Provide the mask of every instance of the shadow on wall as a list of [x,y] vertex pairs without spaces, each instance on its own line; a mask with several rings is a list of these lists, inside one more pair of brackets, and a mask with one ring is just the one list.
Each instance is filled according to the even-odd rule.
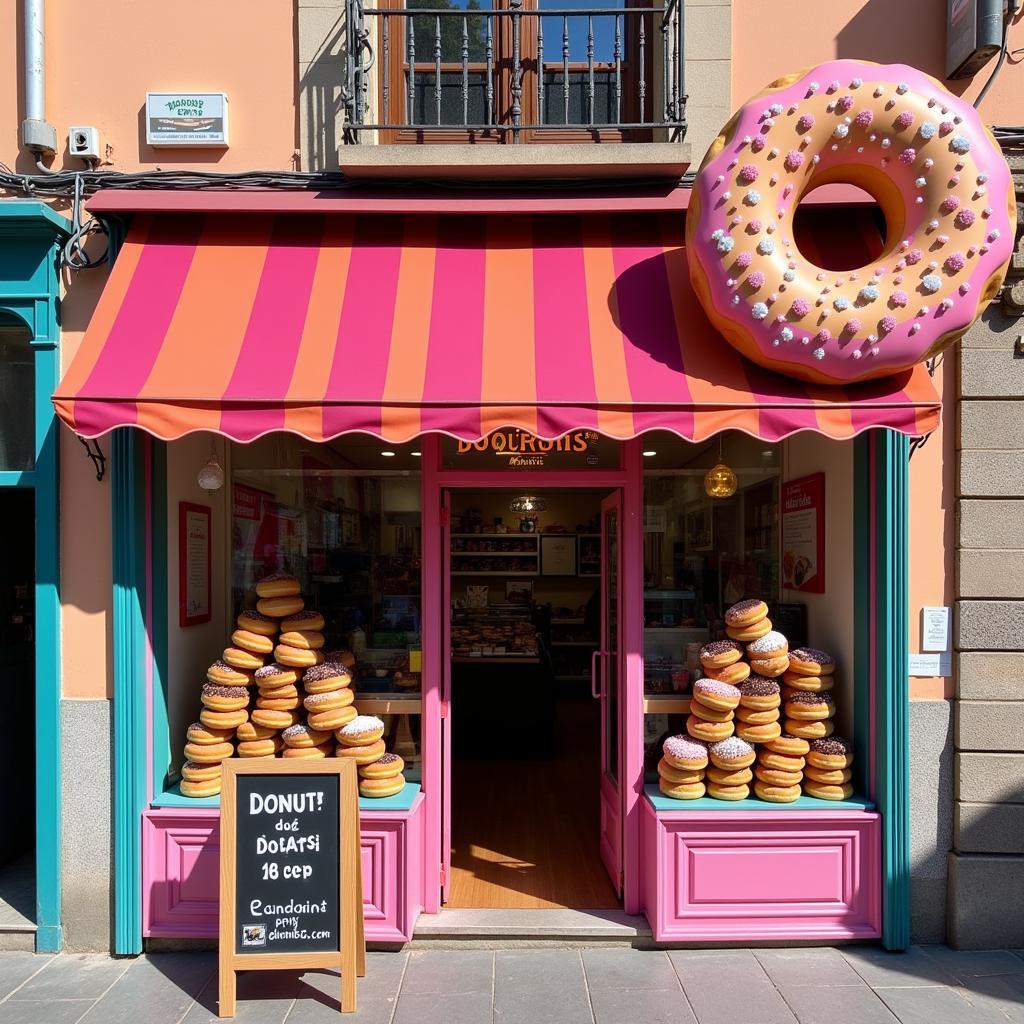
[[[942,77],[945,64],[945,4],[929,0],[868,0],[840,31],[836,38],[836,53],[839,58],[869,60],[881,63],[902,63],[926,70],[937,77]],[[943,83],[955,94],[960,96],[971,83],[971,79]]]
[[321,9],[297,8],[297,37],[299,41],[298,80],[299,130],[299,148],[302,155],[302,169],[306,171],[335,171],[339,169],[338,149],[341,144],[344,104],[342,94],[345,81],[345,30],[342,5],[338,4],[336,19],[317,41],[315,48],[311,53],[305,42],[306,34],[316,35],[314,15],[334,14]]

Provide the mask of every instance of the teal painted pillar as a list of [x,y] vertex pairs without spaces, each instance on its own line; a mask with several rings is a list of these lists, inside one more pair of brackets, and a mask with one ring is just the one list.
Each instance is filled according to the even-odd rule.
[[[892,430],[872,430],[856,440],[854,470],[856,655],[855,670],[856,763],[860,765],[858,782],[866,787],[869,765],[873,768],[874,790],[872,795],[882,817],[882,944],[889,950],[905,950],[910,942],[909,672],[908,654],[909,584],[908,543],[909,475],[909,438]],[[874,726],[874,764],[870,764],[869,727]],[[874,717],[871,721],[870,687],[874,688]]]
[[146,800],[145,694],[146,674],[146,601],[147,581],[145,533],[147,524],[147,463],[150,443],[148,437],[131,428],[120,428],[112,434],[110,457],[112,500],[114,693],[114,954],[138,954],[142,947],[141,907],[142,889],[141,816]]
[[28,332],[35,370],[34,415],[35,460],[32,469],[0,471],[0,487],[20,487],[34,491],[35,541],[35,825],[36,951],[58,952],[62,945],[61,892],[61,692],[59,556],[59,500],[58,427],[51,399],[59,378],[59,253],[71,225],[38,200],[5,200],[0,205],[0,309],[5,319],[23,323]]
[[883,817],[883,945],[890,950],[905,950],[910,941],[909,677],[908,638],[909,598],[908,525],[909,507],[909,438],[903,434],[887,430],[873,432],[875,531],[875,625],[876,729],[875,798]]
[[37,443],[35,471],[35,504],[36,728],[35,765],[36,787],[36,952],[58,952],[62,946],[61,881],[61,713],[59,547],[58,448],[58,427],[50,397],[59,380],[59,354],[55,344],[36,348],[35,360],[37,396],[35,406]]

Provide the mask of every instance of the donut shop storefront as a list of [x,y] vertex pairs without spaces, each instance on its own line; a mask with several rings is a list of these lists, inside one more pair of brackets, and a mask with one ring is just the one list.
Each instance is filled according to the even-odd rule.
[[[410,941],[421,914],[438,914],[452,897],[453,819],[486,813],[486,790],[466,799],[452,768],[460,721],[452,640],[469,593],[452,559],[512,554],[541,589],[550,516],[471,518],[467,506],[522,495],[590,497],[595,514],[568,526],[576,561],[562,571],[584,598],[555,613],[595,624],[583,688],[597,725],[593,772],[548,776],[546,802],[592,806],[592,821],[555,843],[572,860],[575,845],[593,844],[615,906],[647,917],[657,942],[873,940],[901,949],[908,940],[907,477],[909,439],[935,429],[940,403],[925,366],[846,389],[805,384],[747,362],[712,328],[689,282],[684,234],[688,190],[565,197],[557,212],[534,196],[422,199],[288,195],[233,196],[230,213],[215,193],[101,193],[92,211],[125,219],[127,232],[89,330],[54,399],[60,416],[79,436],[109,438],[114,548],[116,951],[130,953],[152,940],[217,936],[219,799],[181,794],[184,733],[200,711],[200,687],[264,574],[282,569],[299,577],[307,607],[325,612],[328,647],[352,650],[358,710],[385,721],[387,745],[405,760],[405,787],[385,799],[361,798],[366,938],[383,944]],[[723,610],[742,598],[763,598],[778,632],[835,655],[835,731],[853,743],[852,796],[773,803],[755,798],[672,800],[659,790],[658,763],[663,738],[684,731],[700,645],[723,636]],[[815,495],[819,584],[794,581],[793,554],[783,552],[783,491],[795,480]],[[825,204],[805,243],[862,265],[874,255],[822,227],[836,212]],[[516,697],[517,675],[493,697],[492,722],[533,724],[538,707]],[[482,580],[486,611],[502,615],[513,599],[508,580]],[[704,477],[718,463],[733,470],[732,490],[716,498]],[[508,663],[515,655],[495,640],[473,654]],[[213,469],[225,486],[201,490],[196,474]],[[524,817],[513,827],[527,835],[538,823]]]

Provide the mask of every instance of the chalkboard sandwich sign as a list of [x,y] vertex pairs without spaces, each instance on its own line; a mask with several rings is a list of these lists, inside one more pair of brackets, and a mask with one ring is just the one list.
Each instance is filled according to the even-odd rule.
[[336,968],[341,971],[341,1012],[356,1010],[356,978],[365,975],[365,960],[356,764],[349,759],[303,760],[231,759],[222,763],[221,815],[219,980],[219,1016],[234,1017],[237,970]]

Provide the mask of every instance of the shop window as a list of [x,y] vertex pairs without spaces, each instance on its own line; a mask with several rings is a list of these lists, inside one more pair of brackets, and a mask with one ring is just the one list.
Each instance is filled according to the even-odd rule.
[[356,658],[356,705],[362,714],[376,714],[384,720],[387,748],[403,757],[408,781],[421,780],[420,710],[422,585],[421,580],[422,534],[420,460],[417,445],[392,446],[368,437],[346,438],[318,445],[290,435],[277,434],[232,449],[232,560],[231,591],[234,614],[255,605],[255,582],[272,571],[287,571],[300,579],[307,606],[319,610],[325,616],[326,649],[349,648]]
[[34,468],[35,448],[35,373],[34,358],[28,330],[9,319],[0,319],[0,471],[25,471]]
[[558,439],[546,440],[515,427],[494,432],[476,442],[445,438],[442,443],[442,468],[452,470],[495,471],[510,470],[570,470],[618,469],[621,465],[621,444],[592,430],[576,430]]
[[[724,610],[743,598],[760,598],[776,611],[780,597],[779,512],[781,448],[737,432],[730,432],[695,445],[668,433],[650,433],[642,438],[644,471],[644,645],[646,770],[653,770],[660,756],[660,745],[665,736],[685,730],[684,699],[700,669],[699,652],[701,645],[724,636]],[[719,465],[727,468],[709,480],[707,475]]]

